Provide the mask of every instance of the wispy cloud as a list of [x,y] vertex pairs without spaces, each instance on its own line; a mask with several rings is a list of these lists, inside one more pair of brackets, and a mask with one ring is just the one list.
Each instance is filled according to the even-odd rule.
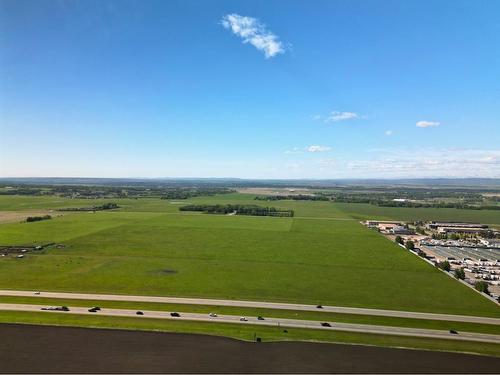
[[387,130],[383,133],[387,136],[391,136],[393,133],[393,131],[391,130]]
[[234,34],[242,38],[244,43],[249,43],[259,50],[264,52],[266,58],[270,58],[285,52],[285,48],[283,44],[275,34],[267,30],[264,24],[255,18],[243,16],[234,13],[223,16],[221,23],[223,27],[229,30]]
[[436,127],[440,125],[440,122],[433,121],[429,121],[421,120],[423,121],[418,121],[416,124],[417,127],[423,128],[432,127]]
[[337,122],[349,120],[353,120],[363,118],[365,117],[360,115],[359,114],[354,112],[338,111],[333,111],[329,113],[331,114],[325,115],[327,116],[317,114],[310,116],[314,120],[322,120],[326,123]]
[[314,153],[319,152],[326,152],[331,150],[331,147],[327,146],[317,145],[312,145],[308,147],[307,146],[307,151],[310,152]]
[[294,148],[285,151],[285,154],[298,154],[303,152],[303,149],[302,149],[298,147],[294,147]]
[[410,152],[407,150],[395,150],[383,152],[377,151],[375,157],[368,159],[351,161],[347,163],[347,168],[355,172],[356,175],[367,175],[383,177],[500,177],[500,150],[451,149],[429,149],[423,150],[421,149]]

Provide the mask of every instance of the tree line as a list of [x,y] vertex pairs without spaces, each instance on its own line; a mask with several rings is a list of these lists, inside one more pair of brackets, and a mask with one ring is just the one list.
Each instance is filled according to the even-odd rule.
[[116,209],[121,207],[118,204],[114,203],[105,203],[105,204],[97,206],[88,207],[72,208],[63,208],[57,210],[59,211],[98,211]]
[[224,205],[218,204],[214,205],[200,204],[193,204],[179,207],[179,211],[197,211],[212,214],[234,214],[239,215],[262,216],[294,217],[294,210],[280,209],[273,207],[263,207],[255,205],[238,205],[228,204]]
[[48,220],[52,219],[51,215],[45,215],[43,216],[31,216],[27,217],[26,222],[35,222],[39,221]]
[[303,201],[301,200],[316,201],[327,201],[331,200],[326,196],[320,195],[312,195],[301,194],[297,195],[276,195],[262,196],[258,196],[254,198],[255,200],[268,201],[290,200]]

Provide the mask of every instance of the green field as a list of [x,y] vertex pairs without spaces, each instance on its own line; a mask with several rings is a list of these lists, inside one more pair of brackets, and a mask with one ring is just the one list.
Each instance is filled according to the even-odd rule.
[[[0,288],[9,289],[48,290],[177,296],[184,296],[316,303],[347,306],[492,316],[500,316],[499,307],[374,232],[360,225],[354,217],[367,212],[353,213],[359,205],[347,206],[328,202],[290,201],[272,202],[272,206],[295,209],[295,218],[225,216],[178,212],[178,205],[165,200],[151,199],[116,199],[121,208],[110,212],[74,213],[37,223],[12,223],[0,225],[0,244],[38,244],[50,242],[64,243],[65,249],[50,248],[36,254],[28,254],[25,259],[0,258]],[[63,207],[82,207],[105,203],[110,200],[79,200],[54,197],[9,197],[1,196],[0,210],[53,209]],[[193,198],[185,202],[208,203],[256,203],[251,195],[230,194],[221,196]]]

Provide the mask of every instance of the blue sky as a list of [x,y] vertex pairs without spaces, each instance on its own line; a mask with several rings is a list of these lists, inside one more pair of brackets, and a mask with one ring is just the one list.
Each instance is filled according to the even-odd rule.
[[309,178],[384,177],[500,177],[500,1],[493,1],[183,1],[92,1],[0,0],[0,176],[187,177]]

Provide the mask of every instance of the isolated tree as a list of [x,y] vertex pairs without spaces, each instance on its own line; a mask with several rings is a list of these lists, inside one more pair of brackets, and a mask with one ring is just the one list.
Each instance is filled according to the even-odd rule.
[[451,268],[450,264],[449,262],[445,260],[446,261],[439,262],[438,265],[439,268],[447,272],[449,272]]
[[474,285],[474,288],[479,291],[481,292],[489,295],[488,283],[484,281],[476,281]]
[[418,255],[423,258],[426,258],[427,256],[427,254],[423,251],[419,249],[418,251]]
[[456,270],[455,268],[454,274],[455,278],[463,280],[465,279],[465,273],[463,268],[457,268]]
[[416,232],[420,234],[425,235],[426,233],[424,229],[425,228],[423,228],[419,226],[416,227]]
[[405,243],[404,242],[401,236],[400,237],[399,235],[395,237],[395,242],[401,244]]
[[415,246],[413,241],[409,240],[407,242],[406,240],[405,247],[409,250],[414,250]]

